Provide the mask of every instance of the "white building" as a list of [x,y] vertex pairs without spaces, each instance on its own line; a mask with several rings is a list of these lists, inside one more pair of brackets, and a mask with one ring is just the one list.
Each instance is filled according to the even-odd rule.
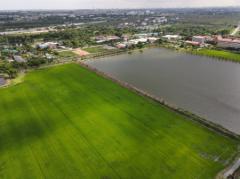
[[52,42],[45,42],[47,43],[38,44],[37,47],[39,47],[41,49],[47,49],[48,48],[55,49],[60,45],[58,43]]
[[148,37],[148,41],[151,43],[153,43],[157,41],[158,39],[159,41],[159,38],[153,37]]
[[181,36],[177,35],[166,35],[161,38],[163,38],[169,41],[174,41],[182,39],[181,38]]
[[142,43],[147,43],[148,42],[148,38],[141,38],[139,39],[134,39],[129,41],[130,44],[135,44],[136,46],[139,42]]

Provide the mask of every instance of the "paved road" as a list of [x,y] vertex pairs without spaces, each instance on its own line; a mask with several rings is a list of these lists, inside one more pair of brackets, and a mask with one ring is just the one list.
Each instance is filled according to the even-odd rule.
[[224,176],[223,174],[224,179],[226,179],[230,176],[234,174],[234,173],[240,166],[240,159],[238,159],[224,174]]
[[235,36],[239,31],[240,29],[240,25],[236,28],[235,29],[231,34],[231,36]]

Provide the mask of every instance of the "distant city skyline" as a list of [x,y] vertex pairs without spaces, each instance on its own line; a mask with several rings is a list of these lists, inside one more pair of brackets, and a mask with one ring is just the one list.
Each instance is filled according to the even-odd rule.
[[35,9],[93,9],[126,8],[174,8],[195,7],[213,7],[236,6],[240,6],[240,0],[190,0],[135,0],[4,0],[0,6],[0,10],[12,10]]

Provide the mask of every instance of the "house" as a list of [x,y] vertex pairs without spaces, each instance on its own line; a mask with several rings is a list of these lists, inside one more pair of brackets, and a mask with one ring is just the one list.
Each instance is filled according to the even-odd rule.
[[106,39],[108,41],[113,41],[120,40],[120,37],[116,36],[107,36]]
[[193,42],[197,42],[201,44],[205,43],[206,39],[205,36],[193,36],[192,39]]
[[50,49],[55,49],[60,45],[58,43],[52,42],[45,42],[47,43],[38,44],[37,47],[41,49],[45,49],[49,48]]
[[212,38],[208,36],[193,36],[192,39],[193,42],[200,42],[198,43],[203,44],[207,42],[208,41],[212,40]]
[[20,56],[14,55],[13,57],[14,61],[18,62],[19,63],[25,63],[27,61]]

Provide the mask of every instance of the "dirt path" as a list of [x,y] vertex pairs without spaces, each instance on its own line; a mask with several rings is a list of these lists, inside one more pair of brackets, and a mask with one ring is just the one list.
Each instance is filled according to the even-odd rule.
[[238,27],[234,29],[234,30],[231,34],[231,36],[234,36],[238,33],[240,29],[240,24]]

